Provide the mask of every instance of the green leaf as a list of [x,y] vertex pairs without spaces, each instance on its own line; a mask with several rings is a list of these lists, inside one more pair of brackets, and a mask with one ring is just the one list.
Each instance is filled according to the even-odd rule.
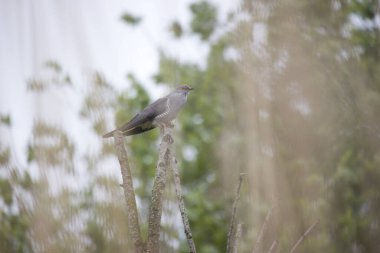
[[124,13],[121,18],[122,18],[123,22],[124,21],[128,24],[134,26],[138,25],[141,21],[142,19],[141,17],[135,16],[129,13]]
[[209,3],[205,1],[201,1],[201,2],[191,4],[190,9],[193,15],[193,18],[191,24],[191,28],[194,33],[199,34],[202,40],[208,40],[209,38],[212,34],[216,27],[217,23],[217,11],[216,7]]
[[62,68],[60,64],[57,62],[53,60],[48,60],[50,61],[45,62],[45,67],[50,69],[54,70],[57,74],[62,72]]
[[31,189],[31,188],[33,184],[32,178],[31,177],[29,173],[25,171],[24,174],[24,176],[21,182],[21,186],[25,189]]
[[12,204],[13,200],[13,191],[12,187],[10,183],[7,179],[0,179],[0,195],[2,198],[5,204],[9,206]]
[[8,148],[3,149],[1,146],[0,149],[1,147],[0,152],[0,165],[4,166],[8,165],[10,158],[10,149]]
[[28,163],[32,162],[35,158],[34,146],[33,148],[33,146],[29,144],[28,146],[27,155],[27,159]]
[[170,29],[169,29],[174,36],[176,38],[180,38],[183,34],[183,30],[181,25],[178,21],[174,21],[170,26]]
[[11,118],[9,114],[5,115],[1,115],[0,118],[1,123],[2,123],[8,126],[11,126]]

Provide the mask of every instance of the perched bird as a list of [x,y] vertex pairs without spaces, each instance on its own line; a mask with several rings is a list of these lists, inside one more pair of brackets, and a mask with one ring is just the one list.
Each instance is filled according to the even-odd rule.
[[116,130],[120,130],[124,135],[128,136],[137,134],[145,132],[155,128],[160,124],[164,123],[168,123],[175,119],[180,109],[184,106],[187,101],[187,96],[189,91],[194,90],[187,85],[183,85],[178,87],[168,95],[164,97],[157,100],[143,109],[141,112],[134,116],[131,120],[120,127],[104,135],[103,138],[112,137]]

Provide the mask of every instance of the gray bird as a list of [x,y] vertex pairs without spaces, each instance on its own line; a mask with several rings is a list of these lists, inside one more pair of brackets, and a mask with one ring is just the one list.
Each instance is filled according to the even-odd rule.
[[164,123],[168,123],[175,119],[180,109],[184,106],[187,101],[187,96],[189,91],[194,90],[187,85],[183,85],[178,87],[168,95],[164,97],[157,100],[143,109],[142,111],[133,117],[130,121],[118,128],[104,135],[103,138],[112,137],[116,130],[120,130],[124,135],[128,136],[137,134],[145,132],[155,128],[160,124]]

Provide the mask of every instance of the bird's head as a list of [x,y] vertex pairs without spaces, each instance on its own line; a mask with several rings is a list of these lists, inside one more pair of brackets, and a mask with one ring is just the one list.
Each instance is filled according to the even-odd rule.
[[187,85],[180,85],[182,86],[178,86],[175,90],[177,92],[186,94],[190,91],[194,89],[193,88]]

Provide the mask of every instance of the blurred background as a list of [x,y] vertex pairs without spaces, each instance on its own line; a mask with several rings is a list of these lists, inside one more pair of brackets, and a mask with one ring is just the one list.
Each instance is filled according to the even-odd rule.
[[[315,222],[319,223],[299,248],[297,252],[365,253],[380,252],[380,2],[376,0],[346,0],[300,1],[293,0],[175,1],[82,0],[76,1],[52,0],[18,1],[0,0],[0,252],[128,252],[130,246],[120,172],[112,141],[100,138],[103,134],[127,121],[143,107],[171,90],[175,85],[185,83],[195,88],[176,122],[175,152],[178,160],[191,227],[198,252],[204,253],[225,252],[233,200],[240,173],[245,173],[237,215],[238,222],[243,225],[238,252],[251,252],[268,212],[272,213],[266,231],[258,247],[259,252],[267,252],[273,241],[278,240],[277,252],[287,252],[307,228]],[[146,239],[148,210],[158,151],[158,129],[126,140],[138,201],[142,236]],[[161,252],[188,252],[172,183],[166,189],[162,223]]]

